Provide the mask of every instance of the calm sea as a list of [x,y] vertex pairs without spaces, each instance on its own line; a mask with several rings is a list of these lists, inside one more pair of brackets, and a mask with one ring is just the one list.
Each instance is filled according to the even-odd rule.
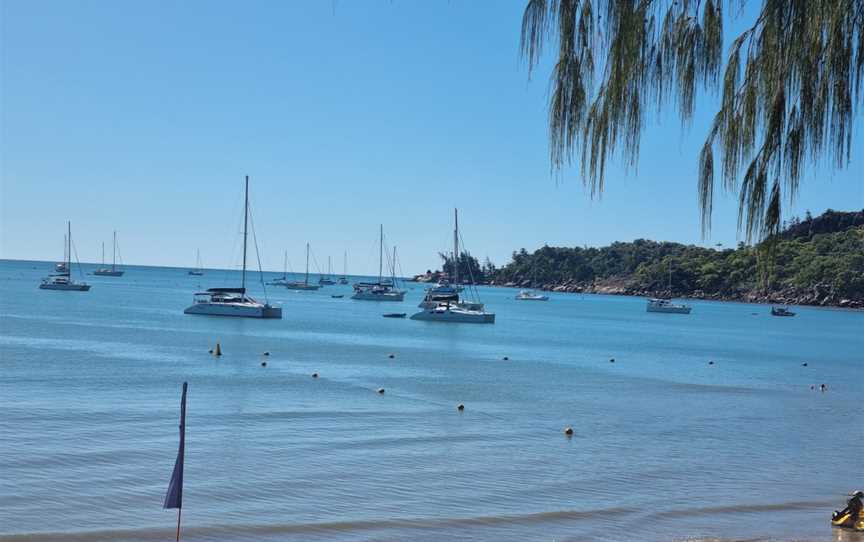
[[[124,278],[85,277],[94,286],[89,293],[41,291],[36,286],[51,264],[1,261],[0,280],[0,541],[173,541],[176,514],[160,508],[175,459],[181,382],[189,381],[183,539],[191,541],[438,540],[857,540],[829,528],[830,514],[856,486],[863,486],[864,313],[800,307],[795,318],[770,317],[767,306],[694,301],[691,316],[646,314],[643,299],[554,293],[549,302],[517,302],[513,290],[485,288],[480,295],[497,317],[495,325],[456,325],[381,318],[382,312],[414,312],[423,288],[412,284],[404,303],[386,304],[350,300],[350,286],[332,286],[310,293],[268,287],[269,300],[284,305],[284,319],[264,321],[183,315],[196,288],[232,284],[240,274],[218,271],[191,278],[184,269],[129,267]],[[207,352],[219,341],[225,354],[217,359]],[[565,425],[575,429],[572,439],[561,433]],[[825,382],[826,393],[809,389]]]

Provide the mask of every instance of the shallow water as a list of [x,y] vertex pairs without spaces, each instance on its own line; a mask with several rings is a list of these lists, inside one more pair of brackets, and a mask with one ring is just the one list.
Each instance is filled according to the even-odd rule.
[[[269,300],[283,303],[285,319],[273,322],[183,315],[196,288],[231,284],[228,271],[190,278],[183,269],[131,267],[123,278],[87,277],[94,289],[86,293],[37,290],[49,263],[0,261],[0,540],[160,541],[173,537],[176,515],[160,508],[176,454],[180,385],[189,381],[183,539],[192,541],[273,540],[750,540],[864,540],[829,528],[828,519],[848,491],[864,484],[860,470],[864,384],[864,313],[800,307],[796,318],[772,318],[766,306],[695,301],[691,316],[647,314],[641,298],[554,294],[549,302],[518,302],[510,289],[482,288],[481,297],[497,315],[496,325],[454,325],[381,318],[382,312],[414,312],[423,285],[412,285],[404,303],[376,303],[330,298],[333,293],[351,294],[349,286],[331,286],[314,293],[268,288]],[[225,354],[217,360],[207,352],[219,340]],[[827,393],[809,390],[822,382],[830,385]],[[568,424],[576,430],[572,439],[561,432]]]

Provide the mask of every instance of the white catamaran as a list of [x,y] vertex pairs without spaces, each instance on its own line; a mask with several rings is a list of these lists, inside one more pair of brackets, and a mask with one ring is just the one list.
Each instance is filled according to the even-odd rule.
[[[383,279],[383,225],[381,225],[379,239],[379,272],[378,281],[374,283],[359,282],[354,285],[354,293],[351,298],[357,300],[382,301],[391,301],[400,302],[404,300],[405,291],[396,288],[395,265],[395,261],[392,262],[391,273],[391,278],[388,282]],[[395,259],[395,248],[394,250],[394,261]]]
[[117,245],[117,238],[116,231],[113,231],[113,237],[112,264],[110,268],[105,266],[105,261],[104,242],[102,245],[102,266],[94,271],[93,270],[93,275],[103,276],[118,277],[123,276],[124,272],[125,271],[116,269]]
[[87,283],[74,281],[71,276],[71,254],[72,250],[71,233],[71,222],[67,222],[66,246],[64,248],[66,258],[61,268],[59,264],[55,267],[56,272],[43,279],[39,286],[40,289],[53,290],[78,291],[89,291],[91,286]]
[[282,319],[282,311],[281,307],[272,306],[268,303],[261,303],[246,294],[246,269],[248,226],[249,204],[248,193],[249,179],[246,175],[245,184],[245,194],[243,244],[241,287],[228,287],[210,288],[203,292],[194,293],[194,303],[183,311],[186,314],[276,319]]
[[478,293],[473,278],[469,277],[468,289],[474,299],[470,302],[460,298],[459,285],[459,245],[458,210],[454,210],[454,246],[452,262],[454,286],[439,283],[436,287],[429,289],[420,305],[423,310],[411,316],[413,320],[460,323],[495,323],[495,314],[485,310],[484,304],[480,302]]

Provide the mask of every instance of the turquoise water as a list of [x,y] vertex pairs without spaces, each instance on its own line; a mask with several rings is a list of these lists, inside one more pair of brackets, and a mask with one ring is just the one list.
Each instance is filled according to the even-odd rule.
[[[642,298],[554,294],[549,302],[516,302],[513,290],[484,288],[481,297],[497,315],[496,325],[454,325],[381,318],[382,312],[413,312],[422,295],[422,285],[413,285],[403,304],[351,301],[349,286],[332,286],[310,293],[268,287],[269,301],[283,303],[283,321],[265,321],[183,315],[196,288],[231,284],[225,271],[190,278],[184,269],[129,267],[124,278],[87,277],[94,287],[86,293],[37,290],[49,263],[2,261],[0,269],[0,540],[90,540],[144,541],[173,539],[176,513],[160,509],[176,453],[180,383],[189,381],[183,539],[192,541],[289,540],[699,540],[704,539],[857,540],[830,528],[827,520],[849,490],[862,485],[861,444],[864,439],[864,313],[800,307],[795,318],[770,318],[766,306],[694,301],[691,316],[646,314]],[[219,340],[225,353],[217,359],[207,353]],[[825,393],[809,389],[823,382],[830,387]],[[571,439],[561,433],[568,424],[576,431]]]

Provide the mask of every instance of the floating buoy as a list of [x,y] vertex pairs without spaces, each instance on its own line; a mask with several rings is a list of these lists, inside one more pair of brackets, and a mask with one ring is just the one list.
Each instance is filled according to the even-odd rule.
[[395,357],[395,355],[391,353],[388,357],[391,359],[394,359]]
[[461,412],[464,411],[465,407],[464,404],[460,404],[457,406],[457,410]]
[[219,342],[217,342],[213,353],[217,356],[221,356],[222,355],[221,346]]
[[570,426],[566,426],[563,431],[565,435],[569,437],[573,436],[574,432],[573,428]]
[[815,385],[811,385],[810,388],[810,390],[815,390]]
[[270,352],[268,351],[266,351],[264,352],[263,353],[264,356],[269,356],[270,354]]
[[509,361],[509,357],[505,356],[502,359],[502,360],[507,361]]
[[804,367],[806,367],[809,365],[807,364],[809,363],[806,362],[802,363],[803,368]]
[[316,372],[316,373],[311,374],[312,378],[318,378],[319,376],[320,375]]
[[820,385],[820,391],[825,392],[823,391],[827,391],[828,387],[827,385],[823,383],[823,384]]
[[708,365],[714,365],[714,361],[710,361],[709,360]]
[[267,365],[267,363],[265,362],[261,362],[261,366],[264,367],[268,366]]
[[209,352],[209,354],[213,354],[214,350],[213,352],[213,349],[211,349],[207,352]]
[[385,393],[385,389],[383,388],[379,388],[377,391],[378,394],[383,394]]
[[615,358],[610,358],[609,361],[611,363],[615,363]]

